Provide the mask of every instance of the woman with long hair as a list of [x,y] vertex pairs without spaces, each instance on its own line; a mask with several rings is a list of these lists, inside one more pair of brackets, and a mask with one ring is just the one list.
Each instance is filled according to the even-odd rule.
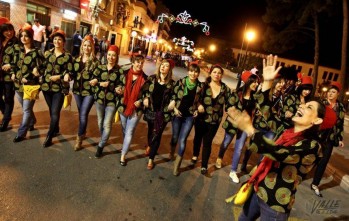
[[11,78],[13,71],[16,67],[15,62],[15,55],[19,54],[20,48],[18,40],[15,36],[15,31],[13,26],[8,19],[4,17],[0,17],[0,61],[1,65],[0,72],[0,111],[2,112],[3,116],[0,126],[0,132],[6,131],[10,122],[14,106],[14,96],[15,94],[14,83]]
[[[253,118],[253,123],[254,127],[261,131],[265,132],[264,136],[270,139],[273,139],[276,133],[278,128],[280,128],[280,113],[282,105],[281,102],[282,102],[281,98],[283,89],[284,89],[285,81],[284,77],[278,74],[275,78],[270,89],[264,92],[259,91],[253,95],[256,102],[256,106]],[[247,147],[244,153],[244,157],[241,166],[240,171],[247,173],[247,164],[250,157],[252,153]]]
[[125,76],[125,82],[124,95],[121,100],[121,107],[117,110],[119,111],[122,129],[123,135],[123,141],[121,154],[120,165],[125,167],[127,164],[126,159],[126,155],[128,151],[137,125],[142,115],[142,103],[139,97],[141,90],[143,85],[147,79],[147,75],[144,73],[143,68],[145,60],[144,55],[134,54],[131,58],[132,65]]
[[[219,155],[216,161],[215,165],[218,169],[222,167],[222,160],[225,152],[227,148],[233,139],[236,133],[236,141],[234,146],[234,150],[232,162],[231,169],[229,176],[234,183],[239,183],[239,179],[237,175],[237,170],[242,150],[244,146],[247,136],[243,131],[236,129],[226,118],[226,122],[224,122],[223,127],[225,130],[225,134],[224,139],[220,147]],[[239,89],[233,97],[235,97],[235,103],[232,105],[242,111],[246,111],[251,117],[255,109],[255,100],[253,96],[256,91],[259,84],[259,78],[257,74],[253,74],[249,71],[242,72],[241,78],[244,83],[245,84],[241,87]]]
[[148,120],[148,146],[146,149],[146,153],[149,157],[147,167],[151,171],[154,167],[154,159],[156,155],[160,145],[162,134],[168,122],[170,122],[172,117],[170,111],[169,113],[168,107],[173,88],[175,82],[172,78],[174,65],[174,61],[169,59],[164,59],[161,63],[155,74],[148,77],[148,80],[144,84],[142,88],[141,99],[142,97],[144,108],[146,109],[150,109],[156,113],[155,120]]
[[311,185],[311,189],[317,196],[322,197],[319,187],[320,182],[324,174],[328,163],[332,154],[333,147],[339,146],[340,147],[344,147],[343,137],[344,135],[344,129],[345,107],[343,103],[339,101],[338,97],[342,88],[341,84],[338,82],[332,82],[330,88],[327,92],[326,97],[323,101],[325,105],[332,109],[336,114],[337,120],[334,126],[326,130],[321,130],[320,137],[323,145],[322,150],[323,156],[318,163],[316,168],[314,174],[313,180]]
[[120,105],[120,101],[122,90],[125,84],[125,78],[123,68],[122,70],[118,64],[119,56],[119,48],[115,45],[111,45],[108,50],[107,55],[107,64],[103,65],[99,65],[93,73],[94,76],[90,83],[92,86],[96,86],[94,95],[98,121],[98,126],[100,131],[101,137],[96,151],[95,158],[99,158],[102,157],[104,147],[109,139],[111,133],[113,120],[118,107]]
[[288,94],[283,101],[283,106],[280,113],[280,116],[286,129],[292,127],[293,123],[292,118],[295,115],[298,108],[300,104],[304,104],[312,98],[312,89],[313,91],[312,78],[309,76],[303,76],[301,80],[302,83],[295,89],[293,93]]
[[98,59],[95,57],[94,48],[94,42],[93,38],[88,35],[83,39],[80,49],[80,55],[74,60],[73,67],[72,77],[74,81],[73,86],[73,94],[75,99],[79,114],[79,122],[78,133],[76,138],[76,142],[74,146],[74,150],[77,151],[81,149],[82,142],[85,137],[88,120],[89,113],[93,105],[94,99],[94,94],[93,87],[90,83],[94,75],[93,74],[94,70],[98,67],[99,63]]
[[22,121],[19,128],[16,136],[12,142],[19,142],[25,139],[28,130],[33,130],[36,122],[36,118],[34,114],[33,109],[35,103],[35,99],[24,99],[24,95],[23,88],[24,85],[39,85],[39,78],[41,75],[40,71],[40,66],[43,62],[43,57],[42,52],[34,47],[34,43],[33,36],[34,32],[31,26],[24,26],[19,34],[21,45],[21,50],[18,56],[17,66],[15,74],[12,74],[12,79],[14,80],[15,84],[16,91],[15,92],[18,100],[21,105],[23,110],[23,114]]
[[188,68],[188,76],[178,80],[175,85],[173,91],[171,102],[169,106],[169,110],[173,110],[172,130],[170,158],[174,158],[174,152],[178,142],[179,142],[178,155],[177,155],[174,163],[173,174],[175,176],[179,175],[179,170],[183,157],[186,148],[186,144],[188,136],[193,126],[195,118],[198,116],[198,101],[202,85],[198,78],[200,74],[200,67],[195,63],[191,63]]
[[201,171],[203,175],[207,174],[208,168],[208,162],[210,157],[212,146],[213,139],[217,132],[223,116],[224,109],[224,105],[232,104],[235,102],[233,97],[231,99],[231,91],[229,87],[222,81],[224,70],[221,66],[216,64],[212,66],[209,72],[209,76],[203,84],[199,98],[198,103],[198,107],[199,117],[195,120],[202,121],[199,123],[201,128],[205,128],[204,130],[200,130],[201,133],[195,134],[195,139],[197,140],[197,144],[203,144],[202,154]]
[[69,93],[69,87],[70,75],[73,69],[73,61],[72,57],[69,52],[65,51],[64,46],[66,39],[65,31],[59,30],[52,34],[54,48],[50,50],[45,52],[45,62],[42,64],[45,70],[44,75],[42,79],[42,83],[41,88],[46,102],[49,108],[50,118],[50,123],[46,138],[43,144],[43,147],[46,148],[52,145],[52,139],[59,134],[59,129],[60,113],[63,105],[64,99],[65,94]]
[[[336,115],[330,108],[326,108],[324,104],[320,101],[313,100],[300,105],[292,120],[295,126],[286,130],[278,137],[275,142],[264,137],[262,132],[258,132],[253,126],[250,116],[246,113],[233,108],[228,110],[229,120],[241,130],[245,132],[251,138],[249,148],[253,151],[264,155],[263,159],[251,177],[248,181],[248,185],[253,185],[252,194],[246,202],[240,215],[238,220],[256,220],[259,216],[261,220],[287,220],[294,203],[297,188],[302,180],[311,170],[315,165],[321,149],[321,145],[318,139],[318,132],[322,123],[323,128],[331,128],[335,123],[330,116]],[[262,87],[262,91],[269,90],[273,79],[281,67],[275,70],[277,58],[269,55],[263,63],[263,73],[264,81]]]

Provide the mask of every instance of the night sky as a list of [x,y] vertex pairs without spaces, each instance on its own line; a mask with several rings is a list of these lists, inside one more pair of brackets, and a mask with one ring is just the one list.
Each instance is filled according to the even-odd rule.
[[[180,24],[172,23],[170,36],[179,38],[184,36],[191,40],[195,41],[198,36],[203,36],[223,39],[229,41],[234,45],[241,45],[245,24],[249,28],[256,30],[257,34],[261,38],[256,38],[251,48],[263,52],[262,45],[262,37],[266,27],[261,17],[265,14],[266,8],[266,3],[262,0],[216,0],[212,1],[182,0],[163,0],[163,3],[170,9],[171,13],[175,16],[180,13],[186,11],[190,14],[192,19],[196,19],[200,22],[206,21],[210,27],[210,35],[206,36],[199,26],[195,27]],[[320,44],[320,65],[340,68],[342,26],[341,15],[337,15],[332,18],[323,21],[322,26]],[[306,44],[300,45],[293,50],[278,56],[312,63],[314,56],[314,41],[310,39]]]

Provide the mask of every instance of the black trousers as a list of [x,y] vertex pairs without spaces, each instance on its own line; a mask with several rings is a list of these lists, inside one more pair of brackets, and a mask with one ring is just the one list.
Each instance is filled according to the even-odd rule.
[[11,116],[14,108],[14,94],[15,96],[14,83],[12,82],[8,82],[0,81],[0,110],[3,114],[3,116],[2,123],[6,122],[7,123],[11,120]]
[[325,147],[321,150],[323,151],[323,156],[319,161],[316,167],[314,175],[312,184],[316,185],[317,186],[319,185],[322,178],[326,169],[328,163],[332,154],[333,146],[333,144],[329,143],[327,143],[323,146]]
[[210,156],[212,148],[212,143],[215,136],[218,130],[219,126],[219,124],[212,124],[204,123],[204,127],[202,128],[206,128],[203,131],[204,133],[200,135],[202,138],[203,147],[202,154],[202,160],[201,167],[207,169]]

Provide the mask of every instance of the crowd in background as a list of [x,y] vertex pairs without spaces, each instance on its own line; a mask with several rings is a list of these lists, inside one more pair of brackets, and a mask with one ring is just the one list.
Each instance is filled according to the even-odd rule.
[[[152,170],[155,165],[154,160],[160,147],[162,135],[167,124],[171,123],[172,131],[170,157],[174,162],[173,175],[178,176],[186,148],[188,136],[194,126],[194,132],[192,164],[197,164],[201,153],[201,174],[208,174],[208,161],[211,156],[212,142],[222,122],[225,133],[215,165],[218,169],[222,167],[224,154],[235,136],[234,152],[229,176],[234,183],[239,183],[238,166],[245,144],[248,144],[240,170],[247,173],[249,156],[254,152],[260,154],[257,170],[252,175],[255,192],[244,208],[239,220],[248,220],[282,213],[280,220],[286,220],[292,207],[297,187],[303,178],[315,167],[315,173],[311,188],[318,197],[322,196],[318,187],[334,146],[343,146],[344,105],[337,99],[342,88],[339,83],[333,82],[325,97],[316,99],[312,97],[313,88],[312,77],[297,73],[293,68],[275,67],[277,57],[269,56],[265,59],[262,74],[258,75],[255,71],[245,71],[241,74],[242,86],[236,90],[229,88],[222,80],[224,70],[219,64],[211,66],[207,79],[203,82],[199,82],[200,68],[198,63],[188,59],[173,59],[179,56],[159,52],[160,59],[155,73],[149,76],[144,73],[143,68],[145,57],[138,53],[131,56],[132,67],[126,71],[118,65],[119,47],[112,45],[104,38],[100,41],[91,34],[82,37],[77,30],[73,37],[73,48],[71,53],[64,49],[66,34],[56,26],[52,30],[43,28],[37,19],[34,24],[26,23],[16,34],[13,26],[7,18],[0,18],[0,55],[1,63],[0,86],[0,109],[3,116],[0,127],[0,132],[7,131],[12,115],[16,96],[23,109],[22,121],[13,142],[17,143],[26,139],[27,132],[35,129],[36,119],[34,111],[35,99],[24,98],[24,88],[28,85],[39,85],[49,110],[50,120],[47,136],[42,146],[46,148],[54,145],[53,139],[60,133],[60,113],[66,96],[72,90],[79,113],[76,141],[74,147],[77,152],[82,148],[88,125],[88,118],[92,105],[96,107],[100,138],[96,150],[95,157],[100,158],[109,139],[115,119],[119,119],[122,127],[123,142],[120,159],[120,166],[127,166],[127,157],[136,128],[142,116],[148,125],[146,154],[148,158],[147,170]],[[187,67],[187,76],[177,81],[173,81],[173,72],[175,65]],[[73,87],[69,88],[72,80]]]

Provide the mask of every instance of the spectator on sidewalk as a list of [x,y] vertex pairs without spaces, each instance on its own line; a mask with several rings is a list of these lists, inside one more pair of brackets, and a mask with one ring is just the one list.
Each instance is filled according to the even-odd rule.
[[258,74],[258,70],[256,65],[254,65],[254,67],[249,71],[253,74],[259,75]]
[[46,43],[45,26],[44,26],[40,24],[39,19],[34,19],[34,26],[33,24],[32,28],[34,32],[34,46],[39,49],[43,52],[44,52],[44,48]]
[[59,30],[59,26],[58,25],[54,25],[54,27],[51,32],[49,36],[48,34],[47,44],[46,42],[47,45],[46,46],[47,49],[45,50],[49,50],[53,48],[54,48],[53,40],[52,36],[55,32]]
[[46,26],[46,28],[45,32],[46,38],[45,51],[48,50],[49,50],[49,46],[50,36],[52,34],[53,30],[51,27],[52,26]]
[[109,41],[104,37],[106,36],[103,36],[101,42],[99,43],[100,45],[100,60],[102,64],[104,64],[108,61],[106,59],[107,53],[107,51],[109,47]]
[[73,45],[72,56],[75,57],[79,55],[80,51],[81,44],[83,39],[82,38],[80,34],[79,30],[76,30],[76,31],[73,36]]

